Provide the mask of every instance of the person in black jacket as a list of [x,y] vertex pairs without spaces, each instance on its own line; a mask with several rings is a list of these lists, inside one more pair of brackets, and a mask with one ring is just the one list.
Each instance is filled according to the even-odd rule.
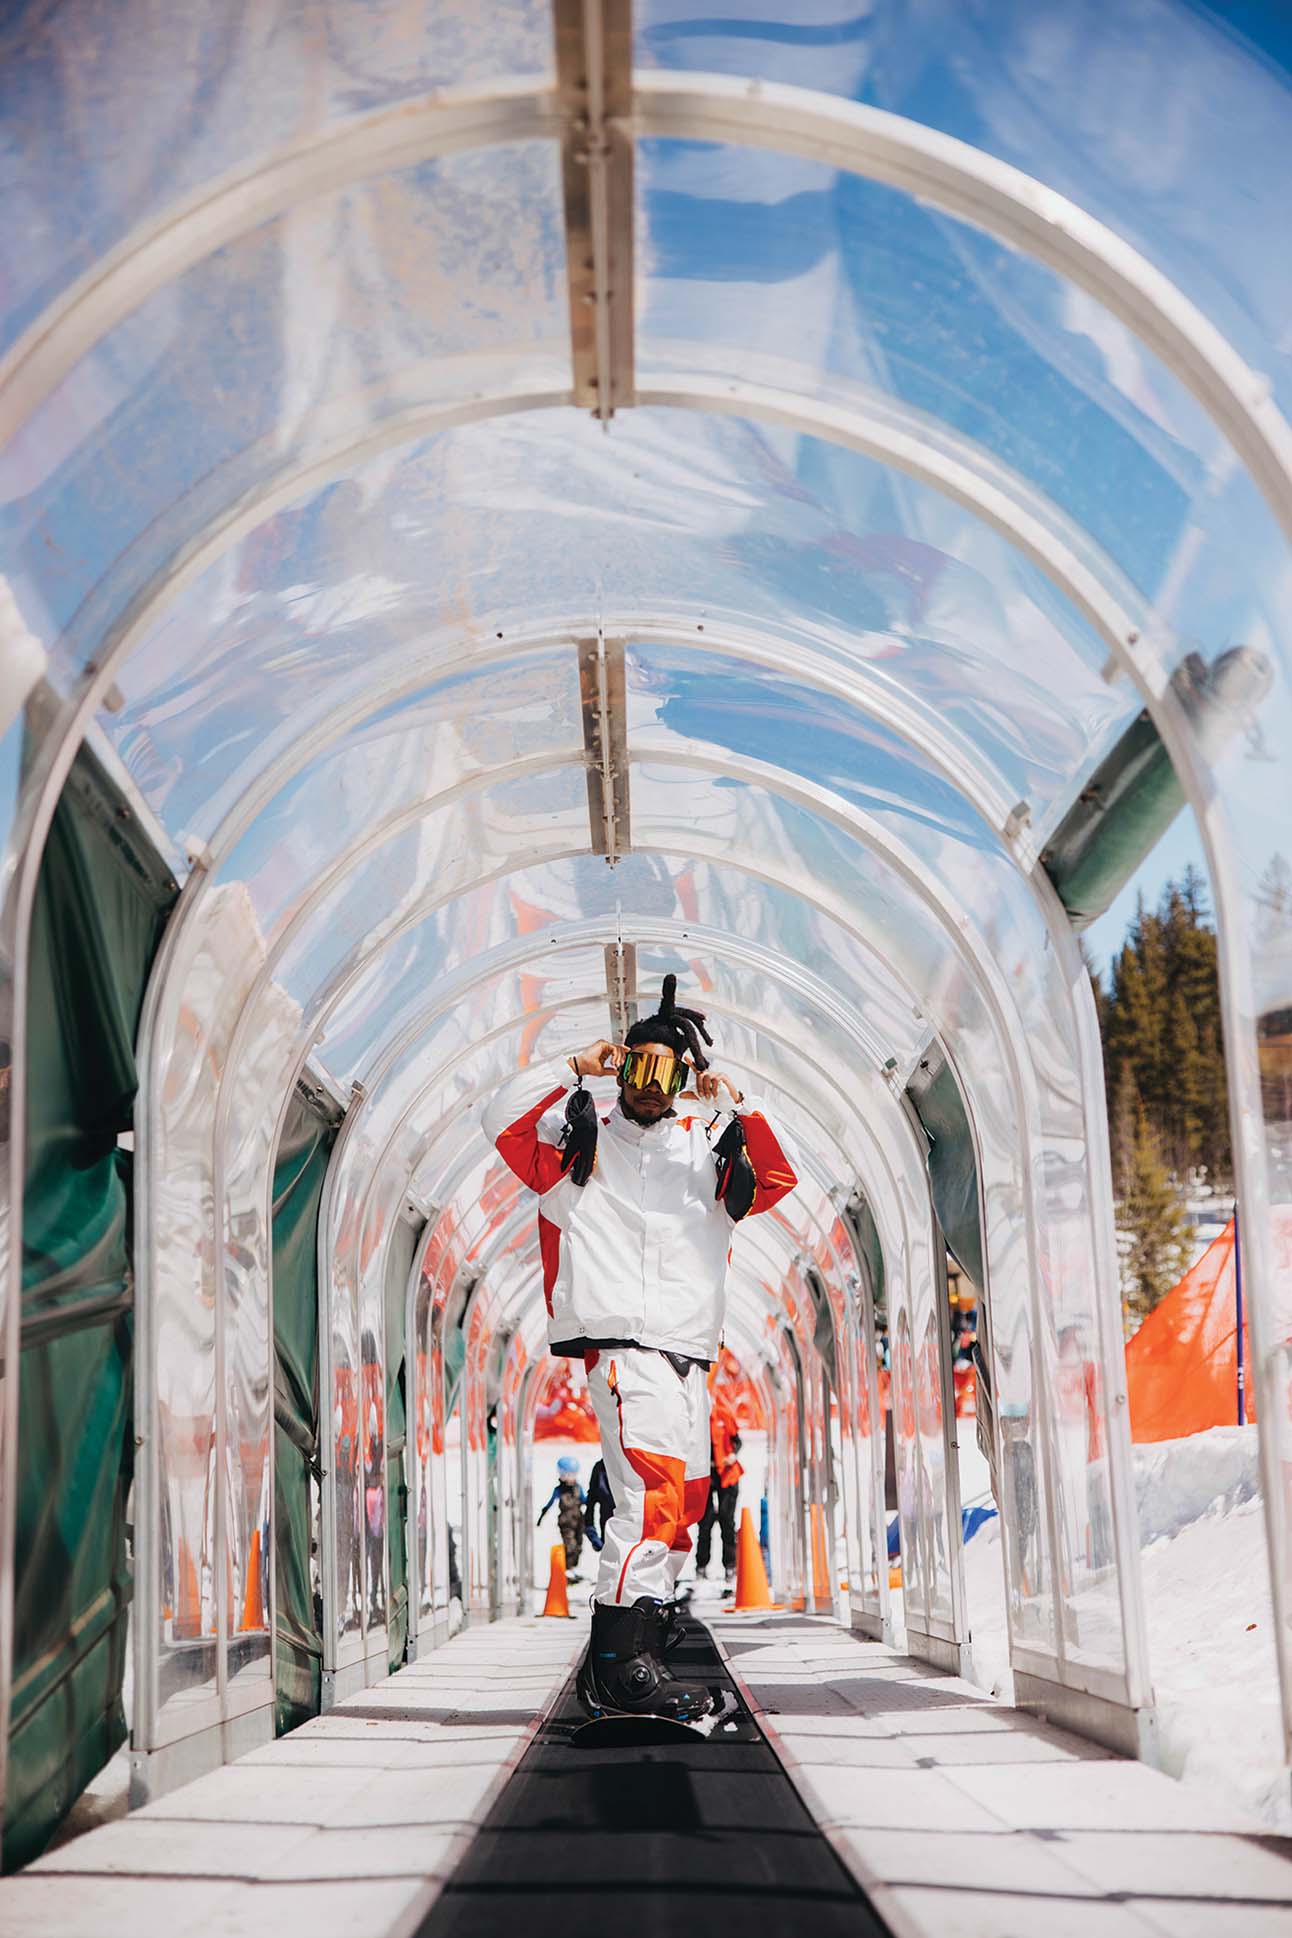
[[606,1524],[615,1512],[615,1503],[603,1460],[599,1458],[592,1469],[587,1489],[584,1523],[588,1539],[595,1551],[600,1552],[603,1545]]

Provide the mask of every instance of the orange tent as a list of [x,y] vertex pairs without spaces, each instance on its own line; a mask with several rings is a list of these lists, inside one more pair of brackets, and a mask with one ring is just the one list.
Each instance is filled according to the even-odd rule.
[[[1131,1431],[1134,1442],[1149,1442],[1184,1437],[1220,1425],[1237,1425],[1236,1292],[1235,1227],[1233,1219],[1192,1268],[1150,1313],[1126,1348]],[[1244,1319],[1245,1418],[1255,1419],[1247,1327]]]

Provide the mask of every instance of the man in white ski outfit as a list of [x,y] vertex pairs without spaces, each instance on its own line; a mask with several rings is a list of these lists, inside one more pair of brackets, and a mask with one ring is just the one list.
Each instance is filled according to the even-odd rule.
[[[710,1040],[701,1015],[675,1006],[675,977],[668,976],[657,1015],[633,1025],[623,1046],[601,1040],[571,1059],[531,1067],[503,1087],[484,1113],[484,1127],[513,1173],[538,1194],[540,1243],[552,1354],[584,1358],[615,1510],[606,1527],[594,1602],[593,1638],[580,1678],[580,1696],[593,1713],[640,1710],[694,1718],[709,1707],[706,1691],[671,1679],[661,1662],[674,1587],[707,1501],[711,1459],[707,1371],[721,1345],[731,1236],[736,1219],[774,1206],[798,1181],[765,1117],[727,1078],[709,1070],[699,1039]],[[611,1073],[619,1077],[620,1104],[599,1119],[582,1079]]]

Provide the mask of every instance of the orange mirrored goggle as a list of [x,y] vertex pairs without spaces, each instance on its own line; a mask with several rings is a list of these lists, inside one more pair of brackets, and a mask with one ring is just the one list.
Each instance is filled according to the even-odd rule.
[[624,1082],[636,1088],[645,1089],[656,1083],[666,1096],[675,1095],[682,1090],[690,1074],[690,1068],[682,1059],[670,1054],[629,1050],[625,1056],[620,1073]]

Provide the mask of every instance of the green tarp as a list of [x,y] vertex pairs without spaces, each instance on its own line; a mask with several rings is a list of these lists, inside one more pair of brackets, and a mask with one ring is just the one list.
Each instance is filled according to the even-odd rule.
[[137,1081],[134,1049],[146,980],[178,887],[92,753],[82,749],[54,814],[33,908],[27,1030],[26,1158],[15,1556],[14,1662],[4,1848],[6,1870],[27,1862],[42,1849],[77,1796],[126,1738],[121,1694],[131,1585],[126,1542],[126,1505],[132,1457],[130,1153],[117,1149],[118,1134],[130,1128]]
[[949,1065],[944,1060],[923,1084],[912,1082],[909,1092],[930,1143],[927,1156],[934,1206],[948,1249],[974,1287],[980,1291],[984,1283],[983,1246],[977,1168],[973,1140],[963,1101]]
[[322,1667],[322,1612],[314,1548],[319,1482],[319,1403],[318,1380],[319,1304],[317,1233],[323,1185],[336,1130],[333,1113],[299,1085],[289,1108],[276,1159],[273,1192],[272,1257],[275,1364],[275,1564],[276,1568],[275,1729],[281,1734],[320,1712]]
[[[1185,805],[1184,793],[1153,720],[1143,711],[1105,756],[1046,843],[1041,860],[1076,930],[1081,931],[1106,910]],[[1248,723],[1271,685],[1272,673],[1267,655],[1248,645],[1230,646],[1209,663],[1190,652],[1171,674],[1171,685],[1201,749],[1213,764],[1229,741]]]
[[1184,806],[1183,791],[1153,721],[1146,711],[1139,716],[1100,765],[1046,844],[1042,860],[1075,929],[1084,929],[1110,906],[1119,891]]

